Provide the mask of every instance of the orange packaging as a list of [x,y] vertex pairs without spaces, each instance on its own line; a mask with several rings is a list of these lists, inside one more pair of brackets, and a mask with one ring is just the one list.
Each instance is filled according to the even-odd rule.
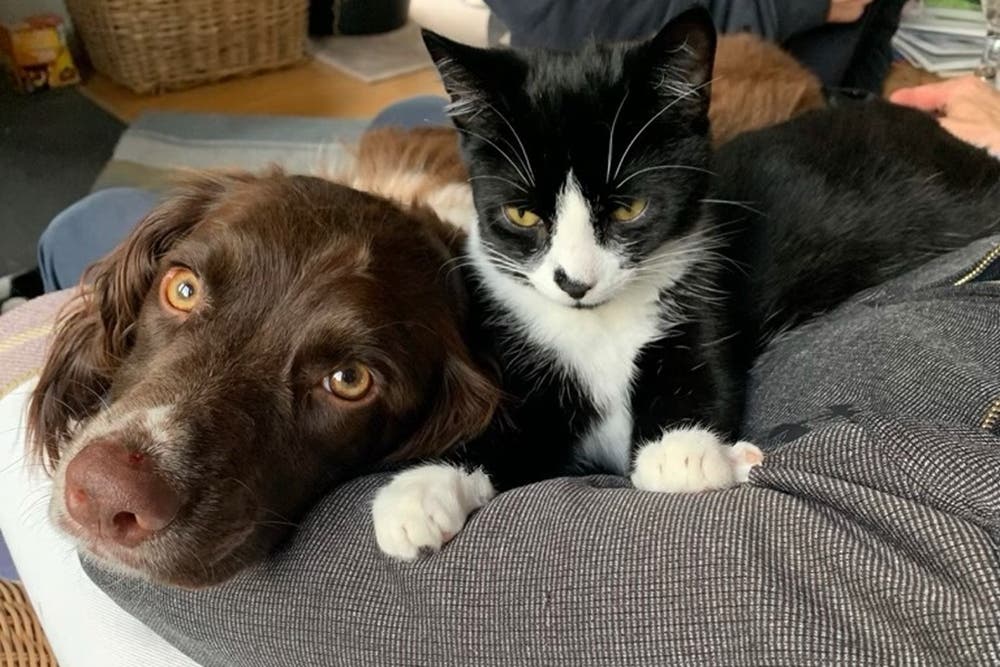
[[76,84],[81,80],[67,45],[62,19],[58,16],[48,14],[32,16],[18,23],[0,25],[0,60],[13,78],[15,87],[22,92],[28,93],[47,88]]

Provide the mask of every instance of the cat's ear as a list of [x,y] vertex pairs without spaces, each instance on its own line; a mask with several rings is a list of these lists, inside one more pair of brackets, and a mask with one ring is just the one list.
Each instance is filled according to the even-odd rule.
[[678,100],[677,104],[700,114],[707,114],[716,46],[716,31],[710,13],[702,7],[697,7],[684,12],[669,22],[651,39],[637,48],[634,76],[644,77],[648,85],[667,101]]
[[451,101],[447,108],[448,113],[460,128],[481,109],[483,105],[496,96],[499,89],[509,83],[508,79],[519,75],[520,65],[512,52],[500,49],[481,49],[456,42],[426,29],[421,30],[426,48],[436,67]]

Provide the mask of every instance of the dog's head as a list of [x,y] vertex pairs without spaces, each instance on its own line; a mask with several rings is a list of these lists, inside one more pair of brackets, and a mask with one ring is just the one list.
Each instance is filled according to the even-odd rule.
[[448,270],[450,232],[430,216],[321,179],[273,174],[205,177],[193,182],[150,214],[118,249],[91,269],[82,292],[65,313],[31,402],[29,419],[33,445],[50,462],[55,478],[51,513],[57,524],[100,561],[158,581],[187,587],[218,582],[272,549],[317,496],[336,482],[389,460],[435,455],[486,427],[498,398],[495,382],[476,365],[463,341],[464,300],[457,272]]

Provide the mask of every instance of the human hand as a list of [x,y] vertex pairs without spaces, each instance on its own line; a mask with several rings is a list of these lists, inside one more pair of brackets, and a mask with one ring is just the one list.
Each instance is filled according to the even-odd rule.
[[830,3],[827,18],[827,22],[832,23],[852,23],[858,20],[862,15],[865,9],[874,0],[830,0]]
[[937,83],[897,90],[889,97],[892,102],[937,114],[940,125],[958,138],[976,146],[986,148],[995,155],[1000,155],[1000,92],[975,76],[970,75]]

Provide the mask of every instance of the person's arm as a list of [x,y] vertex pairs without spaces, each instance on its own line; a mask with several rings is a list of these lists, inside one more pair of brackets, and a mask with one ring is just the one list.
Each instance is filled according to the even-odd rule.
[[852,23],[860,19],[866,8],[874,0],[830,0],[826,18],[826,22],[831,23]]
[[741,32],[751,32],[772,41],[780,43],[795,35],[823,25],[828,22],[832,6],[831,2],[839,4],[845,0],[759,0],[755,2],[747,2],[743,0],[709,0],[707,3],[719,29],[722,33]]
[[941,82],[897,90],[890,97],[891,102],[938,114],[940,125],[955,136],[970,144],[988,149],[993,155],[1000,155],[1000,92],[973,75]]

